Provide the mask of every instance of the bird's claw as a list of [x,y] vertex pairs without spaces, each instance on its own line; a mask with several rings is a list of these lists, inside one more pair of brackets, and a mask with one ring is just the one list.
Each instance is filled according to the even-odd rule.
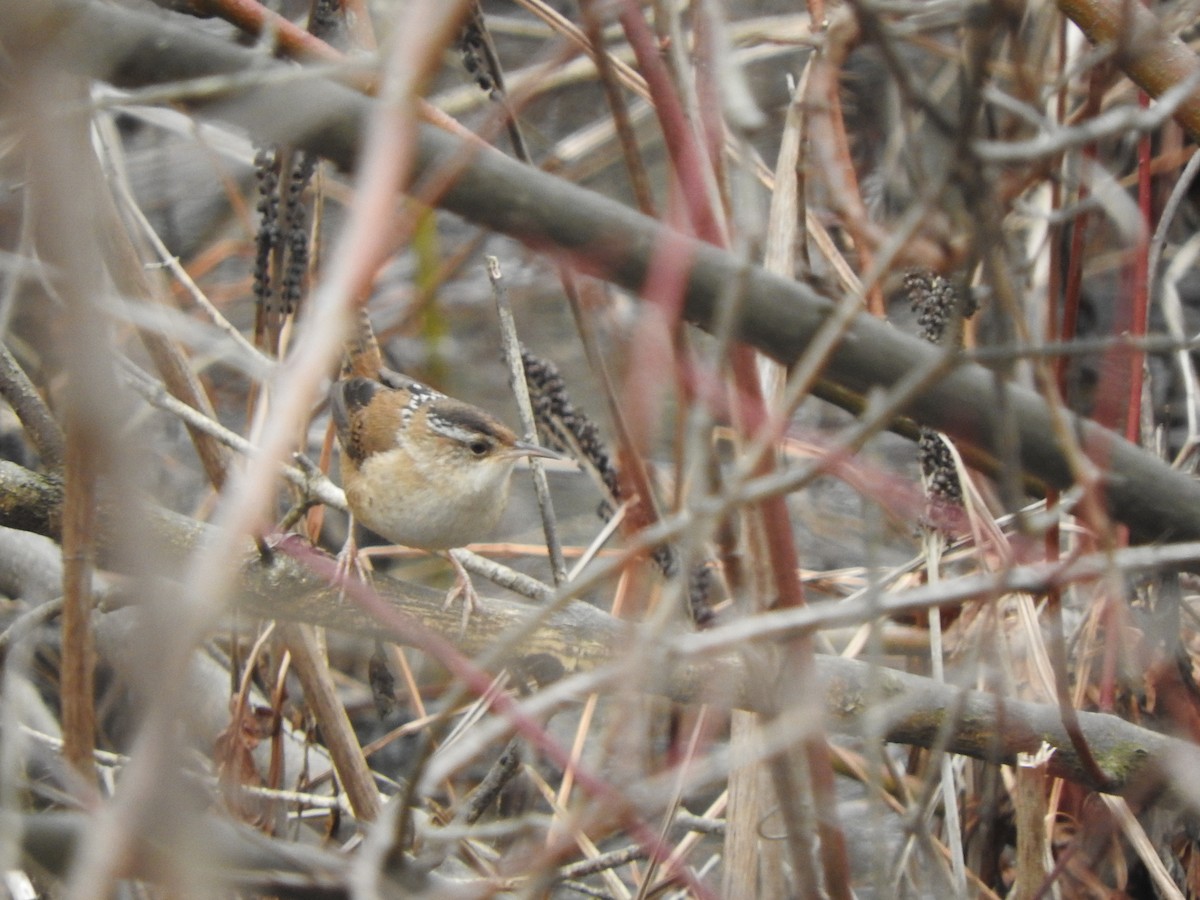
[[353,536],[353,524],[351,525],[350,535],[336,557],[336,566],[334,576],[334,582],[339,588],[339,600],[345,601],[346,586],[352,579],[369,584],[371,580],[371,571],[369,559],[364,553],[360,551]]
[[465,632],[471,616],[480,606],[479,596],[468,573],[451,550],[446,554],[455,570],[456,576],[455,583],[447,593],[443,606],[444,610],[449,609],[454,602],[461,597],[463,604],[461,624],[461,631]]

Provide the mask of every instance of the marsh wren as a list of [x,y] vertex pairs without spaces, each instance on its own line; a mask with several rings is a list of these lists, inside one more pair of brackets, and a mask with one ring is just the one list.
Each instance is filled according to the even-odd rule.
[[[342,451],[342,479],[348,505],[355,519],[391,542],[418,549],[446,551],[486,537],[500,518],[508,498],[510,478],[517,460],[523,457],[561,458],[556,453],[522,441],[496,417],[474,406],[449,397],[399,373],[383,369],[376,378],[346,377],[334,383],[330,395],[333,417]],[[450,555],[460,580],[446,602],[465,592],[470,606],[473,592],[460,563]]]

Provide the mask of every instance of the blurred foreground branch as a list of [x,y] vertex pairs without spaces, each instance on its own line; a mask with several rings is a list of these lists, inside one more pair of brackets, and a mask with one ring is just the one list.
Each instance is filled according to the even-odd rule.
[[[1033,753],[1045,742],[1054,749],[1049,774],[1097,788],[1081,765],[1056,707],[1010,700],[847,659],[819,655],[816,674],[825,684],[825,706],[830,725],[840,731],[924,747],[937,745],[951,728],[946,750],[993,762],[1012,762],[1018,752]],[[252,615],[310,624],[372,638],[385,634],[400,644],[418,643],[411,634],[382,623],[340,598],[339,591],[295,558],[280,552],[263,561],[248,541],[239,581],[238,609]],[[614,618],[585,603],[574,602],[548,616],[521,643],[519,650],[499,663],[534,674],[543,682],[612,665],[611,683],[622,680],[622,648],[642,645],[630,637],[635,625]],[[1193,779],[1164,777],[1200,764],[1197,748],[1107,714],[1079,713],[1081,728],[1107,779],[1108,791],[1145,795],[1169,783],[1174,790],[1186,790]],[[639,682],[644,690],[686,703],[714,701],[713,685],[722,685],[732,706],[757,709],[762,687],[753,683],[743,653],[754,650],[749,640],[736,644],[738,650],[702,651],[720,635],[720,627],[664,648],[656,680]],[[463,630],[458,611],[443,609],[443,593],[377,575],[374,586],[396,613],[395,621],[415,621],[456,646],[461,653],[477,657],[498,642],[496,638],[540,613],[536,607],[495,599],[485,600]],[[8,462],[0,462],[0,524],[57,537],[62,485]],[[163,543],[152,550],[161,557],[182,558],[205,539],[209,526],[164,510],[154,510],[155,530]],[[577,701],[598,688],[594,679],[581,679],[577,690],[556,693],[555,703]],[[764,639],[782,641],[791,633],[782,628]],[[102,551],[112,532],[102,526],[99,537]],[[778,613],[755,617],[758,627]],[[692,638],[698,649],[687,652]]]

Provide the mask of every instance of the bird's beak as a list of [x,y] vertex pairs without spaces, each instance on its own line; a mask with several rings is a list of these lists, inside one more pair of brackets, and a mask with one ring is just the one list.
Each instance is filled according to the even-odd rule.
[[515,442],[511,451],[513,455],[527,457],[534,457],[558,460],[564,460],[567,458],[558,453],[531,443],[520,441]]

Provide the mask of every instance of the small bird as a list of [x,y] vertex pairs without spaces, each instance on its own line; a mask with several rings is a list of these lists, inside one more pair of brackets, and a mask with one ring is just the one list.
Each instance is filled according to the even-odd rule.
[[[380,369],[376,378],[348,377],[335,381],[330,393],[333,418],[342,450],[342,479],[348,505],[355,519],[391,542],[423,550],[446,551],[486,537],[499,519],[507,503],[511,473],[521,457],[561,458],[558,454],[522,440],[496,418],[480,408],[449,397],[417,381],[387,369]],[[464,593],[469,609],[475,602],[469,579],[457,559],[447,553],[459,577],[446,602]]]

